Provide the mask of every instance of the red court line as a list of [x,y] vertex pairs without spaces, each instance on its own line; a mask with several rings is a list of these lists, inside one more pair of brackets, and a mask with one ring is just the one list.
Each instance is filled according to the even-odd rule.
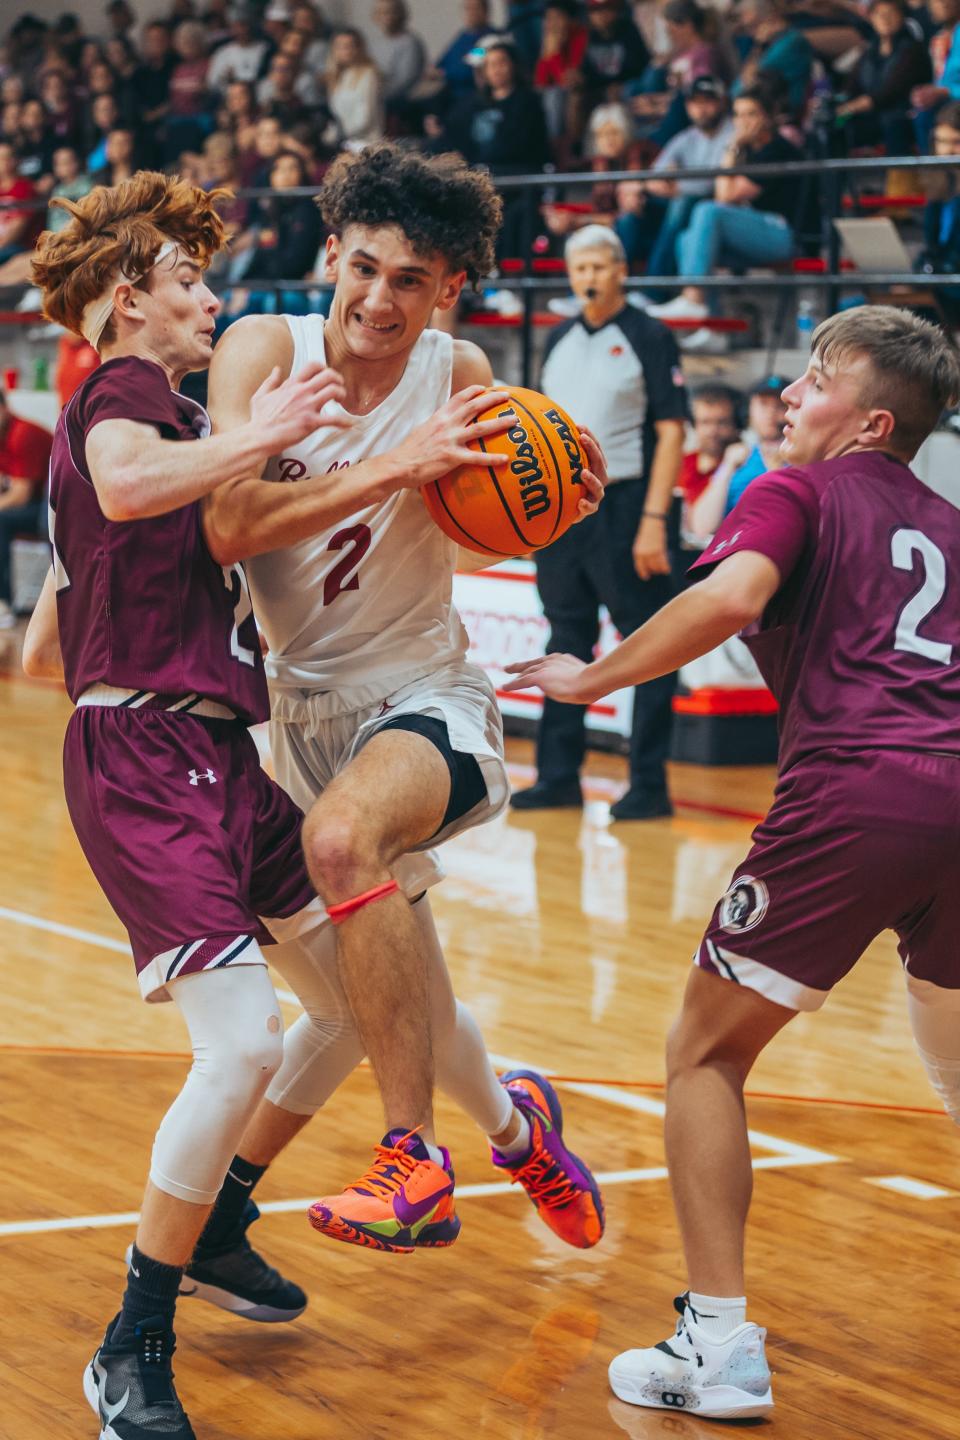
[[[129,1059],[134,1060],[188,1060],[192,1058],[189,1052],[174,1052],[110,1049],[95,1047],[46,1046],[10,1043],[0,1045],[0,1054],[48,1057]],[[744,1092],[746,1099],[758,1099],[800,1104],[933,1116],[946,1119],[947,1115],[942,1109],[934,1107],[908,1106],[830,1097],[820,1097],[748,1090]],[[550,1072],[550,1079],[556,1084],[587,1085],[601,1085],[612,1088],[661,1091],[665,1089],[664,1082],[647,1082],[636,1080],[556,1074]],[[363,1060],[358,1068],[369,1071],[369,1063]]]

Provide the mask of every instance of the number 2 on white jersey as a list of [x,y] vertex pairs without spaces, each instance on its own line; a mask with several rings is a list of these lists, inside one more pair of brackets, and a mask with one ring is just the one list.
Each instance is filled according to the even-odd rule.
[[952,644],[920,636],[918,627],[939,604],[945,594],[947,581],[945,557],[937,545],[920,531],[913,529],[898,529],[891,537],[891,557],[894,568],[912,573],[915,553],[920,555],[924,571],[924,580],[921,587],[902,608],[897,619],[894,646],[899,651],[918,655],[944,665],[951,663],[953,652]]

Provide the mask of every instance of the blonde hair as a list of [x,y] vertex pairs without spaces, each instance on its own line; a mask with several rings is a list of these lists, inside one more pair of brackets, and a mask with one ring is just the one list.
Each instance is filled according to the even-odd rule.
[[863,356],[870,368],[858,398],[863,408],[888,410],[896,421],[892,437],[897,453],[911,458],[936,426],[943,411],[960,400],[960,355],[941,328],[910,311],[896,307],[865,305],[830,316],[817,327],[812,339],[812,353],[823,362],[842,367],[843,362]]
[[[119,272],[131,277],[146,277],[164,244],[172,240],[204,269],[226,243],[224,225],[214,206],[232,195],[224,188],[207,192],[180,178],[143,170],[115,187],[99,186],[77,202],[56,197],[51,204],[68,211],[72,218],[60,232],[46,231],[39,238],[32,266],[33,282],[43,293],[44,313],[49,319],[80,335],[84,309],[102,294]],[[103,338],[112,339],[109,324]]]

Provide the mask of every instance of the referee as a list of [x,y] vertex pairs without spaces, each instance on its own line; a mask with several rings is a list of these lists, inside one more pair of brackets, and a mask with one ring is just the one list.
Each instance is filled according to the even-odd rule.
[[[667,531],[683,453],[687,404],[676,342],[666,327],[627,302],[624,282],[627,272],[624,250],[614,230],[595,223],[579,231],[566,242],[565,257],[571,287],[583,306],[582,314],[561,324],[548,338],[540,389],[594,432],[606,455],[609,479],[599,511],[536,556],[538,590],[551,630],[548,649],[590,661],[599,633],[599,606],[604,604],[621,635],[630,636],[675,594],[670,554],[676,538]],[[610,811],[613,819],[649,819],[672,814],[665,769],[670,740],[675,674],[636,687],[629,757],[630,787]],[[537,783],[512,795],[511,804],[517,810],[581,806],[580,772],[585,750],[585,708],[547,700],[544,705],[537,745]]]

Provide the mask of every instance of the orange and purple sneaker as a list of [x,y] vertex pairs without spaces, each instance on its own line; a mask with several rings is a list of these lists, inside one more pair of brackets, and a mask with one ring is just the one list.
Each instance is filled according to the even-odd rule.
[[515,1105],[528,1120],[531,1132],[531,1146],[527,1154],[511,1158],[492,1148],[491,1155],[494,1165],[509,1172],[513,1181],[522,1185],[543,1221],[565,1242],[578,1248],[592,1248],[604,1234],[605,1220],[603,1200],[596,1180],[587,1166],[567,1148],[562,1139],[562,1109],[555,1089],[545,1077],[533,1070],[513,1070],[500,1077]]
[[338,1195],[321,1198],[311,1206],[307,1214],[312,1227],[331,1238],[380,1251],[408,1254],[419,1248],[451,1246],[461,1229],[454,1205],[454,1175],[448,1150],[442,1150],[443,1165],[436,1164],[416,1132],[393,1130],[375,1148],[375,1159],[365,1175]]

